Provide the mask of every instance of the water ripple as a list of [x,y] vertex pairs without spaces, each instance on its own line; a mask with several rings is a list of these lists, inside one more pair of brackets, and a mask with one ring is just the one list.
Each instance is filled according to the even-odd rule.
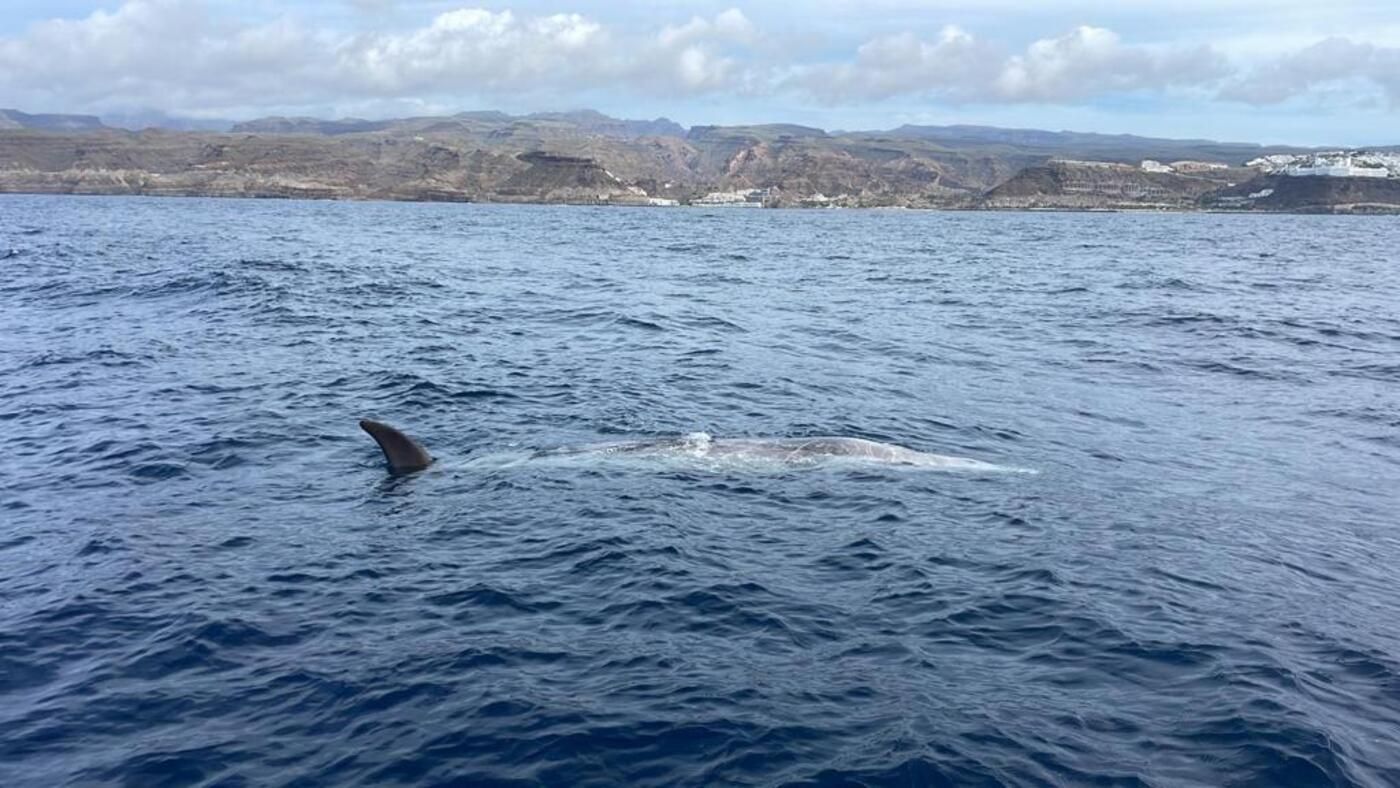
[[[0,421],[8,431],[0,477],[0,785],[648,784],[663,785],[1400,785],[1400,662],[1396,469],[1400,464],[1398,273],[1375,253],[1400,241],[1382,220],[1324,217],[630,211],[533,207],[6,197],[0,239]],[[858,467],[747,473],[743,469],[528,462],[538,449],[701,431],[722,436],[849,434],[1042,471],[1037,475],[931,475]],[[390,478],[354,421],[367,415],[407,425],[445,462],[418,477]]]

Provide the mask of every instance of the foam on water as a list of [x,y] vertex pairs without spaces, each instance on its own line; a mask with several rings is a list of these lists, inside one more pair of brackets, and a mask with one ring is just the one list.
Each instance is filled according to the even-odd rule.
[[[825,453],[810,450],[803,439],[738,439],[717,444],[711,434],[698,430],[673,439],[663,438],[603,443],[541,450],[486,451],[464,459],[439,458],[439,469],[505,469],[523,467],[599,467],[630,468],[638,471],[687,469],[710,473],[770,473],[821,467],[837,469],[888,469],[892,471],[953,471],[996,473],[1036,473],[1034,469],[998,465],[973,459],[926,453],[880,444],[871,444],[872,453]],[[811,441],[828,441],[845,439],[819,438]]]

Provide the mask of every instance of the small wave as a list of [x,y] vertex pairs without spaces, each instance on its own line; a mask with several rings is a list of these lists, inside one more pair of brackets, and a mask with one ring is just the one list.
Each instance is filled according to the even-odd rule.
[[1221,361],[1201,361],[1186,364],[1189,368],[1209,373],[1224,374],[1246,378],[1252,378],[1268,380],[1283,380],[1292,379],[1292,376],[1257,368],[1245,367],[1238,362],[1232,363]]
[[295,273],[300,273],[307,270],[303,264],[294,261],[279,259],[239,258],[236,264],[241,268],[255,270]]
[[1389,382],[1400,382],[1400,364],[1363,364],[1330,371],[1329,374],[1334,376],[1360,378]]
[[365,388],[370,396],[376,400],[420,407],[484,400],[512,400],[520,398],[518,394],[502,389],[467,386],[461,387],[428,379],[412,373],[396,372],[383,372],[359,384],[351,378],[340,378],[329,385],[336,387],[343,385],[355,385]]
[[[37,538],[28,534],[4,540],[0,540],[0,551],[3,551],[22,546],[34,542]],[[7,506],[6,508],[15,508]]]
[[1147,326],[1169,326],[1202,324],[1217,325],[1229,325],[1234,323],[1234,319],[1227,316],[1208,313],[1165,315],[1148,319]]
[[192,631],[192,638],[222,651],[233,649],[260,648],[276,648],[295,645],[304,641],[309,634],[314,631],[314,627],[307,627],[299,631],[277,634],[246,620],[238,618],[211,620]]
[[1358,422],[1364,424],[1400,428],[1400,407],[1375,407],[1359,406],[1353,407],[1325,408],[1308,411],[1307,416],[1315,417],[1334,418]]
[[154,360],[154,355],[133,353],[107,348],[99,348],[87,352],[76,354],[66,354],[54,352],[46,352],[34,357],[21,365],[15,372],[27,369],[51,366],[82,366],[92,364],[104,367],[120,367],[145,365]]
[[685,318],[681,322],[689,327],[698,329],[713,328],[728,332],[739,333],[747,333],[747,329],[738,324],[716,316],[698,316]]
[[1212,288],[1199,283],[1176,277],[1154,278],[1125,282],[1116,285],[1116,289],[1135,290],[1159,290],[1183,292],[1209,292]]
[[154,483],[190,477],[189,471],[182,465],[168,462],[154,462],[141,464],[134,467],[128,472],[131,477],[143,483]]
[[635,328],[649,331],[662,332],[666,330],[663,326],[657,323],[637,318],[626,316],[621,316],[615,319],[616,324],[631,328]]
[[689,254],[701,254],[715,251],[719,248],[715,244],[707,243],[687,242],[689,243],[675,243],[662,246],[665,251]]

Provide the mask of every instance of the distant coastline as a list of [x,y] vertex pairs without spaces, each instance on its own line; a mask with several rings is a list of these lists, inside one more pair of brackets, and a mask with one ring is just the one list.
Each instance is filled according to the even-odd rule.
[[1323,151],[1232,143],[973,127],[903,127],[887,131],[833,133],[792,125],[683,128],[664,119],[631,122],[589,112],[522,116],[488,113],[369,122],[274,118],[240,124],[229,132],[113,129],[88,116],[46,116],[0,111],[0,193],[286,198],[749,208],[900,208],[956,210],[1187,211],[1400,214],[1400,157],[1393,148],[1370,151]]

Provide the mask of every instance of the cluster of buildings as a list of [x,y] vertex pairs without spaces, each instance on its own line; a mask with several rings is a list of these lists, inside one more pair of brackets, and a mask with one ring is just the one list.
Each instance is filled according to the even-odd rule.
[[1144,172],[1163,173],[1196,174],[1213,171],[1228,169],[1229,165],[1217,162],[1207,162],[1186,160],[1173,162],[1168,164],[1149,159],[1141,162],[1140,167]]
[[840,207],[846,204],[851,197],[847,194],[843,193],[834,197],[829,197],[819,191],[809,196],[801,198],[799,204],[803,207],[830,208]]
[[1282,154],[1259,157],[1246,164],[1267,174],[1295,176],[1386,178],[1400,178],[1400,154],[1386,153],[1371,153],[1360,151],[1337,151],[1309,154]]
[[694,206],[723,207],[762,208],[768,195],[768,190],[764,189],[747,189],[749,190],[712,192],[701,198],[692,200],[690,204]]
[[[1352,178],[1400,178],[1400,154],[1359,151],[1332,151],[1303,154],[1279,154],[1260,157],[1247,162],[1245,166],[1269,175],[1337,177]],[[1228,169],[1229,165],[1217,162],[1179,161],[1168,164],[1148,158],[1140,163],[1140,170],[1151,173],[1201,174]]]
[[[781,204],[807,208],[836,208],[848,206],[853,198],[845,193],[831,197],[819,192],[804,196],[789,195],[795,202],[781,203],[779,191],[769,188],[710,192],[701,197],[695,197],[688,200],[681,200],[647,196],[646,192],[631,186],[627,195],[613,196],[611,203],[665,207],[684,205],[699,207],[750,208],[776,207]],[[665,188],[670,189],[673,185],[667,182]]]

